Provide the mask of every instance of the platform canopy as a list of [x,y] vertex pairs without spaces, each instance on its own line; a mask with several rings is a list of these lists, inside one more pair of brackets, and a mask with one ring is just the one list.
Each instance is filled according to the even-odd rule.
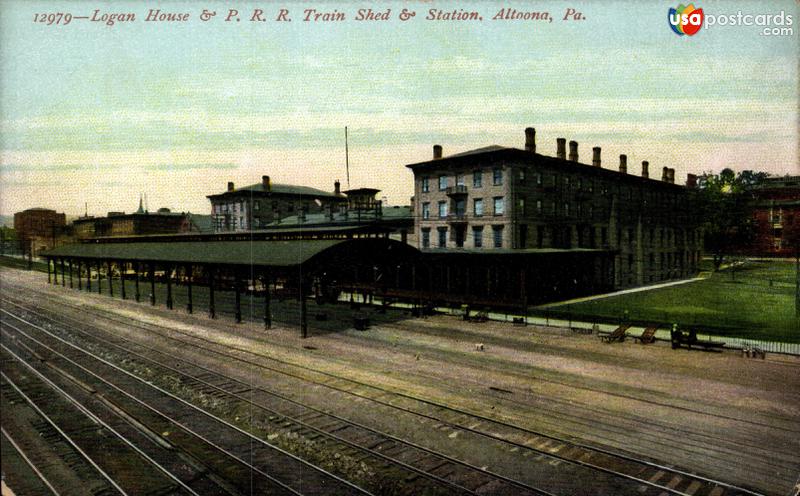
[[187,264],[247,265],[285,267],[302,265],[318,258],[329,260],[341,257],[351,257],[359,253],[374,256],[384,252],[388,256],[412,256],[418,252],[415,248],[393,240],[382,238],[363,238],[365,239],[228,241],[148,242],[82,243],[61,246],[43,253],[46,258],[71,258]]

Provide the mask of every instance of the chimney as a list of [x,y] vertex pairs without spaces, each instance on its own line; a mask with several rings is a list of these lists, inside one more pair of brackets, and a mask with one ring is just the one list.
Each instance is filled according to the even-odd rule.
[[693,189],[697,187],[697,175],[689,173],[688,175],[687,173],[686,187],[689,188]]
[[270,176],[266,175],[262,175],[262,186],[264,191],[266,192],[270,192],[271,190],[271,183]]
[[642,167],[641,176],[644,178],[649,178],[649,162],[647,161],[643,161],[642,163]]
[[575,162],[579,161],[578,160],[578,143],[575,141],[570,141],[569,144],[569,160]]
[[558,159],[565,160],[566,158],[566,139],[564,138],[557,138],[557,155],[556,155]]
[[669,176],[669,168],[665,166],[665,167],[662,168],[662,176],[661,180],[664,182],[668,182]]
[[669,170],[668,168],[668,177],[669,183],[674,184],[675,182],[675,170],[674,168],[670,168]]
[[593,156],[592,165],[595,167],[601,167],[601,148],[599,147],[593,147]]
[[441,159],[443,150],[441,145],[434,145],[433,148],[433,159]]
[[227,191],[229,192],[233,192],[234,190],[234,182],[228,182],[227,185]]
[[334,193],[336,196],[340,196],[341,194],[340,184],[339,180],[336,180],[334,184],[335,188]]
[[534,154],[536,150],[535,139],[535,129],[531,127],[525,128],[525,150]]
[[620,154],[619,172],[623,174],[627,174],[627,156],[624,154]]

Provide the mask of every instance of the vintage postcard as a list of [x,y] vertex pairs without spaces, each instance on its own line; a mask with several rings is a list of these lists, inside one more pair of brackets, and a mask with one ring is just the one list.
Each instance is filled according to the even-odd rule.
[[327,0],[221,1],[0,0],[0,358],[2,365],[2,495],[570,495],[800,496],[800,151],[798,79],[800,3],[796,1]]

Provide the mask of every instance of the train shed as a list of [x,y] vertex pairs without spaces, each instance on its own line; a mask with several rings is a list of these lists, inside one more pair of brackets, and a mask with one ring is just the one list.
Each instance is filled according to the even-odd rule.
[[170,309],[174,306],[172,286],[183,283],[187,289],[187,312],[193,312],[192,285],[200,284],[208,288],[208,311],[211,318],[216,317],[215,292],[223,288],[235,292],[235,319],[241,321],[241,293],[246,292],[256,293],[264,297],[264,320],[266,328],[272,325],[271,296],[276,293],[295,296],[301,302],[300,325],[303,338],[307,335],[307,297],[336,298],[341,288],[369,288],[370,295],[380,287],[383,276],[402,266],[415,263],[420,252],[409,245],[383,237],[336,237],[329,234],[315,239],[283,239],[274,237],[262,239],[202,240],[191,237],[176,236],[142,240],[134,238],[107,240],[61,246],[42,255],[48,260],[48,280],[57,284],[59,271],[62,285],[81,289],[92,290],[93,274],[97,292],[102,294],[104,278],[110,296],[114,296],[112,278],[120,278],[121,298],[127,298],[125,281],[134,280],[134,300],[139,301],[141,297],[140,285],[149,285],[149,298],[152,305],[156,304],[156,280],[166,285],[165,305]]

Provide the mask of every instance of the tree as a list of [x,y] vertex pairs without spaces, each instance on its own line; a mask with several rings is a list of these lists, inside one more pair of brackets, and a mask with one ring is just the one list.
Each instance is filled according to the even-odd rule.
[[712,254],[715,271],[721,266],[726,255],[738,253],[750,245],[755,235],[755,222],[752,214],[750,190],[762,182],[768,175],[762,172],[744,171],[737,174],[731,169],[725,168],[719,174],[705,173],[698,178],[697,207],[703,221],[704,237],[706,251]]

